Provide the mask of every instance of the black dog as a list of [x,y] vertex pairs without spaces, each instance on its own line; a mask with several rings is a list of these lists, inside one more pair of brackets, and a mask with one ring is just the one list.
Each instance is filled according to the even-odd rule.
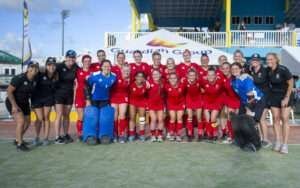
[[235,137],[235,142],[242,150],[247,151],[251,151],[255,152],[259,150],[261,147],[261,142],[257,126],[257,124],[253,117],[250,116],[245,114],[239,115],[238,115],[234,113],[230,113],[230,117]]

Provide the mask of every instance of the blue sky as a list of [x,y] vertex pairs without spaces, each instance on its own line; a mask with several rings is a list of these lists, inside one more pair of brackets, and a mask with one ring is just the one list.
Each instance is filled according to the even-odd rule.
[[[70,49],[74,49],[80,53],[90,51],[94,53],[104,45],[104,31],[130,31],[130,7],[129,0],[28,0],[29,12],[29,30],[34,58],[39,58],[47,56],[59,56],[61,53],[61,26],[60,11],[63,9],[69,9],[71,12],[70,17],[66,19],[65,32],[65,50]],[[22,19],[22,0],[0,0],[0,50],[4,50],[21,57]]]

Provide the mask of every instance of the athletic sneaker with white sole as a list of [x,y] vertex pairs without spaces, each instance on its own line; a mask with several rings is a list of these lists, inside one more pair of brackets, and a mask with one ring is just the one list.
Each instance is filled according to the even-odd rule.
[[129,142],[133,142],[135,140],[135,136],[129,136],[128,140]]
[[278,142],[276,142],[273,146],[273,150],[279,152],[281,148],[281,144]]
[[156,142],[157,140],[155,136],[151,136],[150,142],[151,141],[152,142]]
[[288,145],[286,144],[282,144],[281,146],[280,153],[284,154],[288,154]]
[[163,142],[163,140],[162,136],[158,136],[157,141],[158,142]]
[[182,140],[180,136],[176,136],[176,140],[177,142],[181,142]]
[[168,140],[171,141],[175,141],[175,137],[171,135],[170,136]]
[[42,143],[38,137],[34,139],[32,143],[32,145],[38,147],[36,146],[41,146],[42,144]]
[[268,148],[272,146],[272,144],[268,141],[264,140],[263,139],[261,143],[263,148]]

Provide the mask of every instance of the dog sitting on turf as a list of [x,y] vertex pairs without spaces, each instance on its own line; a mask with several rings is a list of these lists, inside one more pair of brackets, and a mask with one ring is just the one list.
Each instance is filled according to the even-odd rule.
[[261,147],[261,141],[258,130],[256,121],[250,116],[246,114],[239,115],[234,113],[230,113],[230,117],[235,137],[234,141],[242,150],[247,151],[255,152],[259,150]]

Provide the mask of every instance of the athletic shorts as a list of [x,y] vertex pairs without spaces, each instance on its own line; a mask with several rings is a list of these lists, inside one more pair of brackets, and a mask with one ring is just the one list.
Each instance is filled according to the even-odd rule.
[[31,102],[31,107],[34,108],[50,107],[54,105],[55,104],[54,97],[46,97],[48,98],[40,99],[32,99]]
[[[271,93],[268,98],[268,106],[271,107],[281,108],[281,101],[284,99],[285,95],[286,94],[281,94]],[[293,99],[292,94],[289,99],[288,106],[289,107],[293,105]]]
[[57,90],[55,93],[55,104],[71,105],[73,104],[73,97],[74,93],[73,90],[69,91],[65,91]]
[[[31,111],[30,108],[30,106],[28,102],[27,103],[23,103],[17,102],[18,107],[20,108],[24,115],[25,116],[29,116]],[[9,113],[12,115],[12,106],[9,100],[7,99],[6,98],[5,103],[6,107]]]
[[107,100],[92,100],[91,103],[91,105],[96,107],[101,108],[105,106],[110,105],[109,101]]

